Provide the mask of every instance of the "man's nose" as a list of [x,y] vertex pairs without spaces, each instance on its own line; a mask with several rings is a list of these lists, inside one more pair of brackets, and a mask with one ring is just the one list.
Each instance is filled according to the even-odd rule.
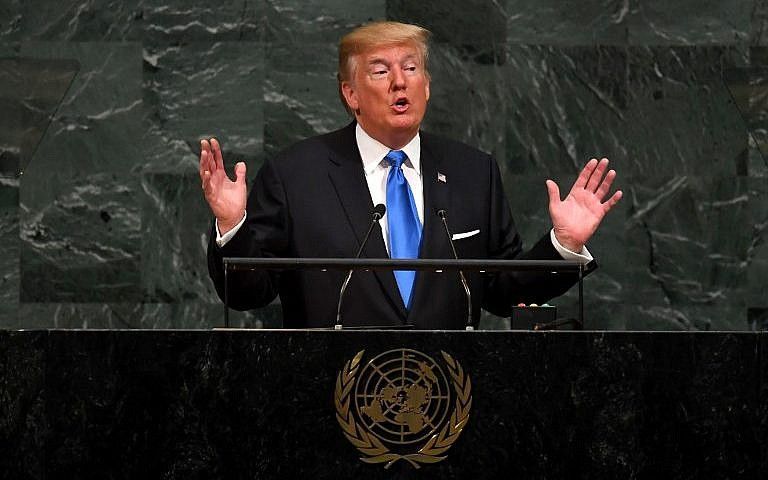
[[405,75],[404,70],[397,68],[391,70],[392,75],[391,80],[392,84],[391,85],[393,90],[405,88],[406,83],[406,79]]

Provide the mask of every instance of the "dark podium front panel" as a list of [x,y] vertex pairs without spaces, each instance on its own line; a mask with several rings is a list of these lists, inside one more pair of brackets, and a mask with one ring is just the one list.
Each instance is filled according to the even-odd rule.
[[[768,371],[766,334],[756,333],[503,332],[163,331],[0,331],[0,477],[16,479],[84,479],[457,478],[461,479],[520,478],[614,479],[621,478],[768,478]],[[338,417],[346,419],[346,433]]]

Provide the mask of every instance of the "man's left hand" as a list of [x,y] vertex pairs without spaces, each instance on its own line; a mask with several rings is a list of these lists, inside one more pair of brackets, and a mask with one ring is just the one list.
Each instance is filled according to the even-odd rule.
[[604,202],[617,173],[613,169],[605,173],[609,162],[606,157],[601,160],[591,159],[585,166],[565,199],[561,200],[559,188],[555,182],[551,180],[546,181],[549,198],[549,209],[555,236],[560,244],[567,249],[576,253],[580,253],[587,242],[597,229],[605,215],[622,198],[622,192],[618,190]]

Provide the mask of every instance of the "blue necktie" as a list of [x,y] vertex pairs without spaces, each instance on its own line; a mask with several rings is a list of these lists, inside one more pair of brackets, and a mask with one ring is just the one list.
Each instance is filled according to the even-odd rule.
[[[404,152],[397,150],[388,153],[385,157],[391,165],[387,180],[386,195],[387,216],[389,236],[390,257],[394,259],[418,259],[422,229],[412,192],[405,178],[401,167],[407,156]],[[416,271],[394,271],[395,278],[402,298],[407,309],[410,308],[411,295],[416,274]]]

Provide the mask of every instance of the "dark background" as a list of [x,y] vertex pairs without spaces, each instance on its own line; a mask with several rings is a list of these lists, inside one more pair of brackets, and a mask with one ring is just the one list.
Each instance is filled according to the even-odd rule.
[[[768,63],[768,0],[604,1],[540,0],[358,1],[236,1],[218,5],[211,1],[1,1],[0,6],[0,239],[0,328],[207,328],[222,324],[222,308],[207,277],[205,254],[210,216],[201,194],[197,169],[199,138],[216,135],[223,144],[227,164],[245,160],[252,178],[263,160],[298,139],[340,127],[349,121],[335,94],[336,43],[341,35],[368,20],[385,18],[418,23],[435,32],[431,56],[432,98],[424,129],[459,139],[494,154],[500,163],[512,208],[527,245],[549,228],[544,181],[550,175],[566,190],[583,164],[592,156],[609,156],[625,196],[589,245],[602,267],[586,280],[588,328],[671,330],[748,330],[766,326],[768,252],[765,243],[768,220],[767,149]],[[278,306],[235,317],[236,324],[256,327],[279,325]],[[563,313],[573,312],[575,294],[556,301]],[[509,322],[488,317],[485,327],[504,327]]]

